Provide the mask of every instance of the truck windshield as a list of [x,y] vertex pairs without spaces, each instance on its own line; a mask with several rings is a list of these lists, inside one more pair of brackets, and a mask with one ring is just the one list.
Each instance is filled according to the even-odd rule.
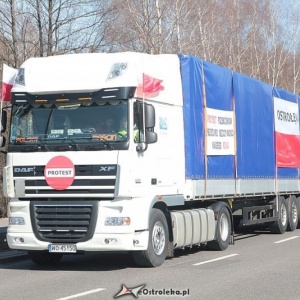
[[124,124],[128,124],[128,122],[124,122],[124,117],[127,121],[128,113],[128,101],[122,100],[109,100],[105,101],[93,102],[88,104],[76,103],[66,103],[47,105],[28,105],[20,106],[15,104],[12,108],[12,114],[10,135],[9,142],[10,145],[23,145],[34,144],[51,145],[59,143],[69,145],[70,143],[75,144],[93,143],[106,142],[121,142],[127,140],[127,132],[128,128],[124,128]]

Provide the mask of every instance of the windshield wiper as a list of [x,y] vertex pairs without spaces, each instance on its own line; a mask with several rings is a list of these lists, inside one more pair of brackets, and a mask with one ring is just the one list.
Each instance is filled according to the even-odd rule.
[[99,144],[86,146],[85,150],[89,150],[93,151],[98,150],[114,150],[114,147],[105,139],[101,139],[99,140],[104,143]]
[[28,145],[24,146],[23,144],[23,147],[21,149],[22,152],[36,152],[40,150],[41,148],[39,146],[35,145]]
[[28,152],[45,151],[49,151],[49,150],[45,144],[44,142],[40,141],[36,141],[35,144],[30,144],[14,143],[14,145],[22,145],[21,150],[23,152]]
[[101,139],[102,142],[103,140],[103,145],[107,147],[108,150],[114,150],[114,148],[110,143],[110,142],[105,139]]
[[[99,139],[99,141],[103,142],[103,143],[95,145],[89,145],[85,147],[85,150],[104,150],[106,149],[112,151],[110,150],[114,150],[114,148],[110,143],[108,140],[104,139]],[[91,140],[94,138],[90,137],[86,137],[82,138],[79,139],[82,139]],[[79,148],[78,150],[80,150]]]
[[49,151],[49,149],[46,145],[44,141],[51,141],[56,140],[61,142],[59,143],[63,143],[62,144],[55,147],[55,150],[60,151],[74,150],[78,151],[81,150],[79,146],[73,139],[67,138],[57,138],[53,139],[45,139],[42,141],[40,140],[41,145],[43,145],[45,151]]
[[81,150],[79,146],[73,139],[68,139],[71,141],[70,145],[77,151]]
[[85,150],[89,151],[104,150],[114,150],[114,147],[112,146],[108,143],[104,143],[100,145],[94,145],[86,146]]
[[70,141],[72,141],[67,144],[60,145],[55,147],[55,150],[60,151],[74,150],[78,151],[81,150],[78,144],[73,140],[69,139]]
[[49,149],[43,140],[40,140],[36,143],[38,144],[38,148],[41,150],[45,151],[49,151]]
[[57,151],[65,151],[73,149],[72,148],[72,146],[70,145],[59,145],[61,146],[56,146],[55,149]]

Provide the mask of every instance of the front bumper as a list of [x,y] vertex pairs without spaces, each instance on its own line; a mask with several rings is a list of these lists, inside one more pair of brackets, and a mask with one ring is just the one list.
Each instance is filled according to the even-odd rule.
[[[85,242],[80,242],[76,243],[77,251],[131,251],[146,250],[148,245],[149,231],[140,231],[142,232],[126,233],[119,234],[113,233],[111,234],[107,233],[103,234],[99,234],[95,233],[93,237],[89,240]],[[48,244],[56,244],[37,240],[33,233],[21,232],[13,232],[7,231],[7,240],[8,244],[11,249],[24,250],[48,250]],[[113,239],[114,243],[109,243],[112,241]]]

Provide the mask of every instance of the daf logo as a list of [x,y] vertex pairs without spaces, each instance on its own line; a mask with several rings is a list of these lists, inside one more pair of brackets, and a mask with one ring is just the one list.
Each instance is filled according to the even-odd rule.
[[108,172],[112,170],[115,170],[115,166],[101,166],[99,171],[102,172],[100,171],[107,172]]
[[32,167],[16,167],[15,169],[14,167],[14,172],[19,173],[29,173],[34,171],[34,168]]

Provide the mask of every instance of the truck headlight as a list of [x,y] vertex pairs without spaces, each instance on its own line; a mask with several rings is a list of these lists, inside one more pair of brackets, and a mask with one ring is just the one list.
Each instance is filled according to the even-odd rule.
[[25,221],[23,217],[9,217],[9,225],[25,225]]
[[105,220],[105,226],[117,226],[130,225],[130,218],[128,217],[107,217]]

